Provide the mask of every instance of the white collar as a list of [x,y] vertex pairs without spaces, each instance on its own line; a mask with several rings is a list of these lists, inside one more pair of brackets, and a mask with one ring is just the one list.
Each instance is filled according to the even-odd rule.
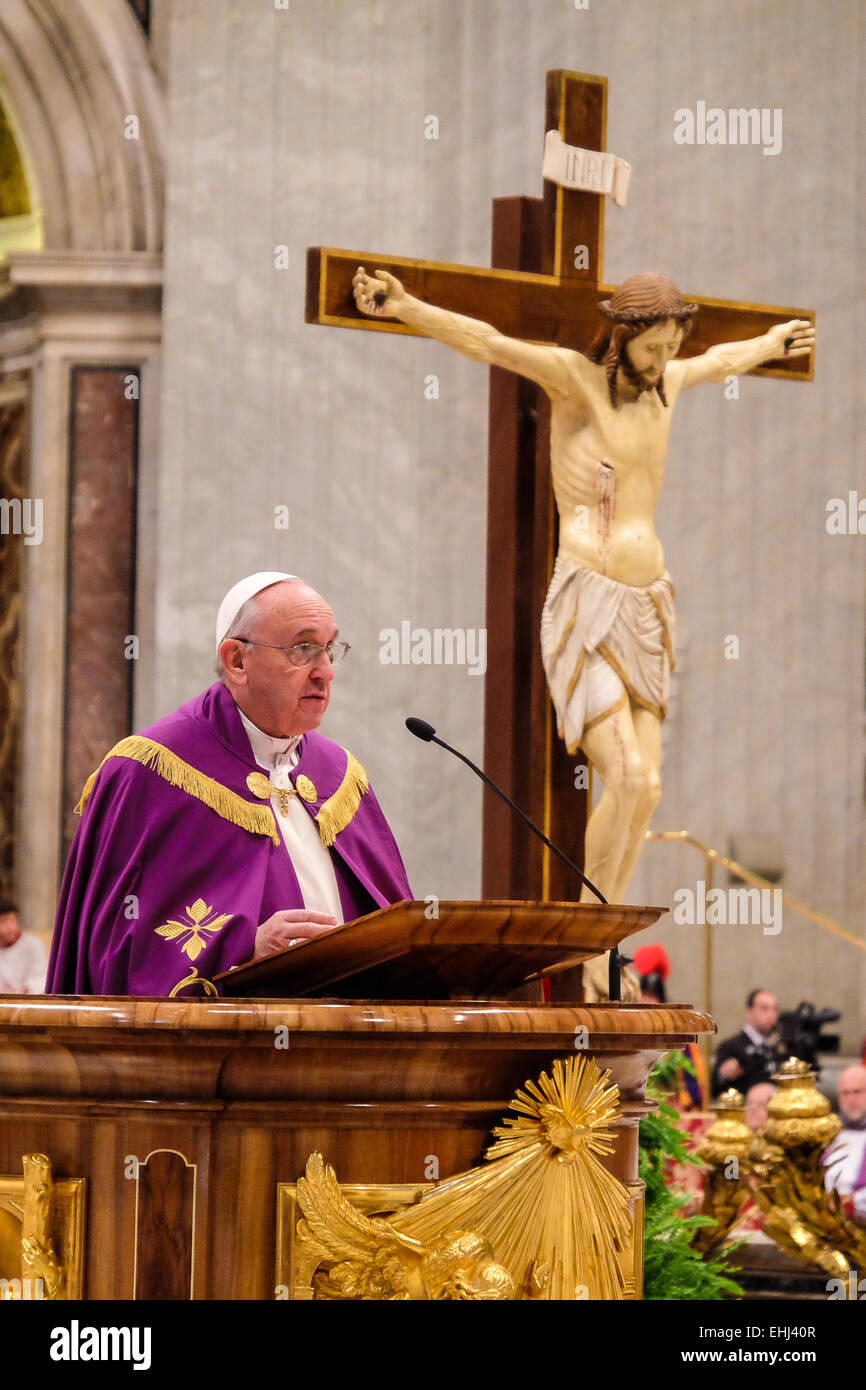
[[258,728],[244,713],[238,705],[238,712],[250,741],[253,754],[257,762],[262,766],[275,769],[286,765],[291,766],[297,761],[297,748],[303,735],[290,736],[281,738],[269,735]]
[[753,1027],[746,1023],[743,1028],[743,1030],[752,1042],[757,1046],[762,1047],[768,1045],[768,1039],[763,1036]]

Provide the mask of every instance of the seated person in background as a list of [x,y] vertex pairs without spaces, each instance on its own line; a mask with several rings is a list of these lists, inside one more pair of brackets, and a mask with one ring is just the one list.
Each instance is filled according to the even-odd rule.
[[0,901],[0,993],[17,994],[38,994],[44,991],[47,963],[46,951],[39,938],[30,932],[23,934],[19,926],[17,905],[8,901]]
[[[663,1005],[667,1003],[665,982],[670,974],[670,962],[665,948],[659,943],[648,943],[637,948],[633,961],[634,968],[640,978],[640,1002]],[[678,1091],[676,1103],[681,1111],[695,1110],[700,1111],[707,1107],[709,1092],[706,1064],[698,1046],[689,1042],[684,1049],[684,1054],[693,1067],[694,1074],[681,1068],[678,1073]]]
[[267,571],[238,582],[225,597],[217,615],[216,638],[220,679],[200,696],[111,749],[86,784],[79,807],[82,812],[62,883],[49,970],[49,993],[175,996],[187,988],[217,994],[212,977],[252,958],[260,958],[411,895],[399,851],[363,769],[350,752],[316,732],[328,703],[334,665],[349,649],[338,638],[336,618],[324,599],[296,576]]
[[[731,1231],[731,1237],[735,1239],[746,1239],[749,1243],[764,1244],[772,1244],[770,1237],[764,1233],[762,1215],[753,1197],[749,1196],[743,1205]],[[749,1088],[745,1096],[745,1123],[754,1131],[759,1131],[768,1120],[768,1104],[777,1090],[776,1086],[768,1082],[760,1082]],[[762,1180],[754,1172],[747,1177],[748,1186],[753,1190]]]
[[777,1090],[776,1086],[769,1082],[759,1082],[749,1088],[745,1096],[745,1122],[752,1130],[757,1131],[768,1121],[768,1103]]
[[751,991],[746,1002],[745,1023],[741,1032],[719,1043],[712,1073],[712,1096],[716,1096],[732,1085],[744,1094],[755,1084],[771,1080],[782,1059],[782,1050],[773,1038],[779,1014],[776,998],[770,991],[760,988]]
[[659,943],[647,943],[637,947],[632,963],[639,978],[642,1002],[666,1004],[666,991],[665,984],[670,974],[670,962],[665,948]]
[[866,1067],[855,1065],[845,1069],[839,1077],[838,1090],[839,1116],[844,1127],[822,1156],[825,1167],[825,1185],[828,1191],[834,1189],[844,1196],[850,1196],[854,1216],[861,1222],[866,1223]]

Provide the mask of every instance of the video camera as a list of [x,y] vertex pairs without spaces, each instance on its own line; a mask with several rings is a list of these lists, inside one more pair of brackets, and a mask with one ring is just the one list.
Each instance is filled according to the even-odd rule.
[[837,1054],[839,1049],[839,1035],[823,1034],[821,1030],[827,1024],[837,1021],[840,1017],[840,1012],[830,1009],[816,1010],[811,1002],[801,1001],[796,1010],[779,1013],[779,1031],[786,1056],[794,1056],[813,1066],[817,1065],[818,1052]]

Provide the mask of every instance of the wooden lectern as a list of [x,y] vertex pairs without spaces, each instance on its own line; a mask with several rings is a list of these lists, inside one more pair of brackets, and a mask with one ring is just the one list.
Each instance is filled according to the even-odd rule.
[[[316,1151],[335,1169],[343,1194],[364,1212],[394,1213],[477,1162],[516,1091],[577,1051],[609,1071],[619,1091],[611,1151],[602,1165],[626,1186],[631,1204],[631,1243],[622,1253],[624,1297],[640,1297],[642,1196],[637,1178],[637,1125],[649,1106],[642,1095],[647,1075],[657,1057],[715,1028],[709,1017],[687,1006],[543,1004],[503,997],[528,977],[593,956],[657,920],[659,909],[571,904],[442,903],[434,916],[429,903],[399,904],[268,960],[233,971],[222,983],[245,997],[183,999],[5,996],[0,1003],[0,1280],[23,1280],[24,1296],[97,1299],[288,1299],[314,1296],[297,1246],[297,1182]],[[29,1221],[29,1259],[22,1260],[22,1226]],[[271,998],[248,997],[266,988]]]

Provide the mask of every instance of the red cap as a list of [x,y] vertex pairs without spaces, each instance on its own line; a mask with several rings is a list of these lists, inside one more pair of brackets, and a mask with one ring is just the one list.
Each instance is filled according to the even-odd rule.
[[670,962],[664,947],[660,944],[651,943],[639,947],[634,954],[633,963],[638,975],[642,977],[656,973],[664,980],[670,975]]

